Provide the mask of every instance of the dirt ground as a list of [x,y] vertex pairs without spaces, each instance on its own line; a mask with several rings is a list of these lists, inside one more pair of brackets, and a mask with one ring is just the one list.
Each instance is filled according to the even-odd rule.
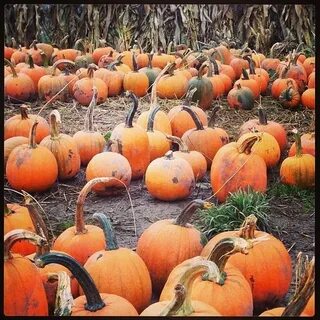
[[[207,176],[203,182],[199,183],[191,196],[187,199],[175,202],[164,202],[154,199],[148,194],[142,180],[133,181],[129,188],[133,206],[131,207],[128,195],[124,192],[118,196],[106,197],[100,197],[92,193],[88,195],[85,207],[85,218],[87,223],[96,224],[91,217],[94,212],[102,212],[109,215],[113,224],[119,245],[128,247],[132,249],[136,247],[137,239],[148,226],[157,220],[176,217],[185,205],[192,199],[198,198],[205,199],[212,195],[210,182]],[[311,258],[314,254],[315,214],[314,208],[305,213],[301,203],[291,198],[286,200],[274,198],[271,203],[270,217],[274,228],[278,230],[275,235],[283,242],[291,255],[293,269],[292,284],[283,304],[291,297],[295,287],[295,277],[294,268],[297,254],[300,250]],[[78,193],[85,184],[85,168],[82,168],[78,175],[70,181],[55,184],[53,188],[47,192],[33,194],[44,210],[43,218],[47,224],[50,236],[53,238],[58,235],[66,228],[73,225],[73,221]],[[262,98],[262,105],[267,111],[268,119],[282,123],[287,130],[290,146],[293,140],[290,130],[297,127],[302,133],[314,131],[314,114],[311,110],[300,109],[293,111],[284,109],[275,101],[270,98]],[[109,98],[107,102],[96,107],[94,118],[95,126],[100,132],[105,133],[112,130],[116,124],[124,121],[126,112],[131,105],[124,97]],[[50,112],[56,108],[60,111],[63,124],[60,131],[71,135],[82,128],[86,107],[67,103],[55,102],[44,109],[41,115],[47,119]],[[221,102],[222,108],[218,114],[215,125],[224,129],[228,132],[231,141],[237,139],[238,131],[241,124],[249,119],[256,118],[258,114],[257,105],[251,111],[235,110],[228,108],[224,97]],[[5,120],[18,112],[17,104],[5,103]],[[20,202],[22,197],[5,189],[4,196],[6,202]],[[158,100],[162,110],[168,110],[179,101]],[[149,95],[140,100],[139,113],[149,108]],[[33,115],[39,111],[43,103],[37,102],[30,104]],[[278,179],[279,165],[269,176],[269,183]],[[5,187],[10,188],[9,184],[5,181]],[[282,155],[282,159],[286,156],[287,151]]]

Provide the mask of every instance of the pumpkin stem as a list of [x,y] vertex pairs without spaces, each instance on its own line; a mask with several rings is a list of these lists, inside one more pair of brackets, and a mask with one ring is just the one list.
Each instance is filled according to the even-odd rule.
[[82,288],[87,301],[85,305],[85,309],[91,312],[94,312],[101,309],[105,307],[105,304],[102,299],[99,292],[96,287],[92,278],[85,268],[80,265],[74,258],[63,253],[54,253],[50,252],[35,259],[36,266],[42,268],[51,263],[54,263],[62,265],[71,271],[71,272],[77,280]]
[[173,155],[173,151],[171,150],[170,150],[166,152],[164,156],[165,159],[168,160],[173,160],[174,159]]
[[298,255],[298,269],[304,269],[304,272],[301,276],[299,283],[298,289],[289,303],[285,308],[281,316],[284,317],[289,316],[293,316],[298,317],[302,313],[314,291],[315,281],[315,261],[314,256],[310,262],[306,257],[306,261],[302,261],[301,256],[301,251]]
[[134,51],[132,54],[133,71],[136,72],[138,72],[138,69],[136,59]]
[[245,68],[242,68],[242,72],[243,78],[241,79],[245,80],[249,80],[250,79],[248,73]]
[[12,75],[14,78],[17,77],[17,73],[12,63],[12,61],[11,63],[8,59],[4,58],[4,60],[5,64],[6,64],[10,67]]
[[32,55],[28,53],[28,61],[30,68],[30,69],[34,68],[34,64],[33,60]]
[[37,146],[35,139],[37,124],[38,126],[38,122],[36,119],[33,124],[29,133],[29,147],[33,149],[35,149]]
[[259,121],[260,124],[262,125],[266,125],[268,124],[267,117],[266,113],[262,107],[258,107]]
[[241,145],[238,148],[239,153],[241,153],[250,154],[253,146],[256,142],[257,141],[261,139],[261,137],[257,135],[251,137],[249,137],[243,141]]
[[197,90],[197,88],[195,87],[193,88],[189,88],[186,94],[185,99],[182,104],[185,106],[190,106],[190,104],[192,100],[192,98],[194,94]]
[[223,108],[219,105],[215,106],[212,110],[212,113],[208,123],[208,127],[212,127],[212,129],[215,125],[216,117],[218,111],[222,109]]
[[256,227],[257,219],[254,214],[250,214],[252,215],[247,216],[241,226],[238,232],[239,236],[240,237],[246,240],[251,240],[255,238],[254,231],[255,233]]
[[187,223],[189,223],[190,220],[193,215],[196,211],[197,209],[210,208],[212,205],[208,202],[200,199],[196,199],[188,203],[179,215],[175,220],[174,224],[181,226],[186,227]]
[[213,72],[212,65],[210,61],[210,60],[206,62],[205,61],[207,68],[208,66],[207,77],[211,77],[213,76]]
[[41,57],[42,55],[43,66],[44,68],[48,68],[49,66],[49,60],[46,54],[42,51],[40,53]]
[[51,139],[57,139],[59,136],[60,131],[59,128],[61,123],[61,119],[60,114],[58,110],[54,110],[50,113],[49,117],[50,127],[50,131]]
[[251,55],[245,55],[244,54],[243,59],[248,61],[249,65],[249,68],[250,74],[254,75],[256,74],[255,70],[255,66],[252,58]]
[[50,279],[57,278],[58,282],[57,287],[55,303],[54,316],[70,316],[72,311],[73,301],[73,297],[71,291],[71,285],[70,276],[64,271],[59,271],[61,272],[50,274],[48,275],[48,279]]
[[34,233],[27,230],[21,229],[15,229],[10,231],[4,235],[4,258],[5,262],[8,259],[12,258],[12,255],[10,251],[15,242],[22,240],[27,240],[37,246],[41,246],[48,245],[47,240],[44,238]]
[[219,69],[218,65],[216,61],[213,57],[214,56],[210,56],[209,59],[210,63],[211,62],[213,66],[213,71],[215,75],[219,75]]
[[128,97],[130,97],[132,100],[133,104],[126,117],[125,122],[125,127],[128,128],[132,128],[133,126],[133,119],[138,107],[138,100],[136,96],[133,92],[129,91],[126,91],[125,95]]
[[93,132],[93,118],[94,108],[96,105],[98,94],[97,88],[94,85],[92,89],[93,91],[92,99],[89,105],[86,113],[84,127],[84,131],[91,132]]
[[214,280],[221,285],[223,285],[225,281],[226,277],[226,273],[224,271],[225,266],[230,256],[234,254],[239,252],[244,254],[248,254],[250,249],[253,245],[249,242],[241,238],[234,237],[230,238],[225,238],[219,241],[214,247],[206,259],[215,263],[219,269],[220,273],[220,277]]
[[175,136],[167,135],[166,133],[166,138],[174,143],[178,144],[179,147],[179,151],[182,152],[188,153],[190,152],[187,145],[179,138]]
[[105,238],[106,243],[105,250],[115,250],[119,249],[119,248],[112,224],[109,217],[102,213],[93,213],[93,218],[97,219],[99,222],[103,230]]
[[184,105],[183,107],[182,105],[182,110],[187,111],[189,113],[193,120],[196,126],[196,129],[199,130],[204,130],[203,124],[202,123],[198,115],[189,107]]
[[152,59],[154,54],[152,53],[147,53],[148,59],[148,66],[146,66],[150,69],[152,69]]
[[187,316],[191,315],[194,311],[191,298],[192,288],[195,279],[205,272],[210,274],[217,273],[217,266],[213,262],[203,259],[203,260],[192,262],[185,270],[174,289],[175,291],[175,296],[169,304],[161,311],[159,315],[162,316],[178,315],[179,316]]
[[60,64],[65,63],[63,64],[68,64],[74,66],[75,66],[75,63],[73,61],[66,59],[60,59],[58,60],[53,64],[52,69],[52,74],[50,75],[54,76],[56,72],[56,69]]
[[14,211],[9,208],[7,204],[8,203],[4,203],[4,215],[7,216],[14,213]]
[[[74,45],[74,49],[82,51],[81,52],[81,53],[83,56],[86,52],[83,39],[81,38],[77,40],[76,41]],[[82,49],[83,50],[79,49],[79,45]]]
[[294,156],[299,157],[303,156],[302,155],[302,148],[301,139],[301,135],[299,134],[297,129],[293,129],[292,132],[294,134],[296,147],[296,155]]
[[23,103],[20,107],[20,110],[21,120],[25,120],[29,118],[28,116],[27,109],[28,111],[28,106],[24,104]]
[[91,180],[87,182],[80,192],[77,199],[76,206],[75,222],[76,230],[76,234],[86,233],[88,231],[85,227],[83,210],[84,204],[86,197],[91,190],[94,185],[98,183],[105,183],[109,182],[113,180],[120,181],[119,179],[112,177],[99,177]]
[[156,113],[160,110],[160,106],[156,106],[149,114],[147,124],[147,132],[154,132],[154,124]]
[[94,77],[94,71],[99,69],[98,66],[93,63],[91,63],[90,65],[89,63],[87,70],[88,68],[87,74],[90,79]]
[[168,55],[172,54],[172,49],[174,42],[172,41],[170,41],[167,48],[167,53]]
[[205,72],[204,71],[207,66],[208,66],[207,61],[206,61],[200,66],[197,77],[199,79],[201,79]]

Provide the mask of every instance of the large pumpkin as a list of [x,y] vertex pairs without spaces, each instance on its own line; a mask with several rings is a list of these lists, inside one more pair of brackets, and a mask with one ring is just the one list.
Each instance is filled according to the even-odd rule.
[[192,201],[187,205],[176,219],[170,219],[160,220],[154,223],[145,230],[141,235],[137,244],[137,252],[146,264],[151,276],[153,290],[156,294],[160,293],[172,269],[177,265],[183,261],[198,255],[202,251],[201,234],[195,227],[188,223],[196,210],[200,208],[209,207],[208,203],[198,199]]
[[7,316],[48,316],[48,308],[45,290],[39,273],[35,265],[28,259],[18,254],[13,255],[10,251],[15,242],[21,240],[26,240],[31,242],[36,245],[40,245],[47,241],[45,239],[29,231],[21,229],[15,229],[6,234],[4,238],[4,270],[3,279],[4,289],[3,294],[4,314]]
[[28,139],[27,137],[19,136],[15,136],[10,138],[9,138],[4,141],[4,169],[5,171],[7,161],[10,154],[14,148],[20,145],[28,143]]
[[[315,156],[315,132],[311,132],[313,133],[308,133],[302,134],[301,139],[301,153],[307,153],[312,155]],[[290,157],[295,155],[296,153],[296,143],[294,142],[291,146],[289,150],[288,156]]]
[[[140,312],[150,304],[152,294],[151,281],[148,269],[144,262],[138,254],[130,249],[118,246],[117,242],[110,219],[102,213],[95,213],[92,217],[98,219],[104,231],[106,241],[104,250],[98,251],[89,257],[84,267],[91,276],[99,292],[115,294],[124,298],[131,302],[137,311]],[[80,288],[80,294],[83,294],[83,290]]]
[[[219,241],[227,237],[239,237],[248,241],[248,254],[244,255],[240,253],[236,253],[230,257],[227,263],[239,269],[243,274],[249,283],[252,289],[254,309],[255,313],[276,305],[281,301],[286,294],[290,286],[292,273],[291,260],[289,253],[281,241],[266,232],[256,230],[256,224],[257,218],[251,214],[245,220],[239,231],[226,231],[218,234],[211,239],[206,245],[200,255],[207,257]],[[250,243],[258,239],[262,239],[261,240],[250,248]]]
[[52,253],[52,252],[40,256],[34,260],[37,266],[42,268],[51,263],[60,264],[64,266],[71,271],[71,272],[76,278],[85,294],[74,299],[71,311],[71,316],[137,316],[138,314],[132,304],[122,297],[113,294],[99,293],[91,277],[85,269],[73,258],[61,253]]
[[12,151],[8,159],[6,167],[6,176],[9,183],[14,189],[23,190],[30,192],[41,192],[47,190],[53,186],[57,179],[58,175],[58,166],[55,157],[51,151],[44,147],[36,144],[35,139],[37,123],[39,122],[35,121],[30,131],[29,142],[28,144],[24,144],[17,147]]

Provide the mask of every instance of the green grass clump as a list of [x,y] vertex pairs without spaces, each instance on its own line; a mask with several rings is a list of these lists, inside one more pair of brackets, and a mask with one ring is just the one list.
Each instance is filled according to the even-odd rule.
[[257,227],[261,230],[268,232],[270,230],[268,217],[269,203],[267,195],[259,192],[253,191],[249,189],[248,191],[240,190],[230,195],[227,199],[225,203],[208,209],[200,210],[198,215],[199,219],[196,223],[199,230],[201,230],[208,239],[212,238],[216,234],[225,231],[234,230],[239,228],[247,216],[253,214],[258,218]]

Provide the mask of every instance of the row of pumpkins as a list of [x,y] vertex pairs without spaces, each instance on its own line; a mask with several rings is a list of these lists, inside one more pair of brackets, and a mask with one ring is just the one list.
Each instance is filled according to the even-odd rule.
[[[138,240],[136,251],[123,247],[119,247],[109,218],[101,213],[94,213],[92,217],[99,222],[99,226],[84,223],[83,210],[86,196],[96,185],[116,178],[96,178],[88,182],[81,191],[77,200],[74,226],[67,229],[55,239],[51,249],[47,237],[47,229],[36,207],[27,201],[25,205],[11,204],[5,205],[5,230],[10,224],[11,230],[4,234],[4,311],[5,315],[34,316],[53,314],[58,315],[87,316],[166,316],[170,315],[187,316],[251,316],[256,313],[265,316],[314,316],[314,259],[312,259],[301,280],[298,291],[287,307],[278,307],[290,287],[292,272],[292,262],[287,250],[281,241],[270,234],[256,230],[257,218],[253,215],[248,216],[238,231],[228,231],[217,234],[203,247],[200,233],[189,221],[197,209],[211,207],[210,203],[197,199],[190,202],[175,219],[160,220],[154,223],[143,232]],[[158,298],[158,302],[151,303],[153,292]]]
[[[157,94],[160,98],[179,99],[186,95],[189,88],[198,88],[192,99],[204,110],[211,107],[213,101],[226,94],[229,106],[234,108],[253,109],[254,101],[262,94],[269,94],[287,108],[297,108],[300,104],[311,109],[315,109],[315,56],[307,57],[301,53],[294,50],[284,61],[266,57],[253,51],[249,48],[240,54],[232,54],[229,49],[222,45],[197,54],[185,46],[177,46],[176,51],[170,54],[157,53],[153,54],[143,53],[142,49],[135,48],[121,53],[117,52],[111,47],[97,48],[90,54],[74,49],[59,50],[47,44],[37,44],[35,40],[29,49],[25,48],[14,49],[10,47],[5,47],[5,61],[8,65],[5,69],[4,93],[6,97],[19,102],[29,101],[38,96],[42,100],[52,101],[57,100],[66,101],[72,97],[82,105],[88,106],[92,98],[92,86],[96,86],[98,92],[97,103],[104,103],[108,96],[117,96],[123,91],[131,91],[138,97],[145,96],[150,89],[160,71],[166,68],[166,76],[161,78],[157,86]],[[276,79],[270,79],[269,73],[276,73]],[[70,73],[71,66],[78,70],[74,73]],[[48,58],[54,65],[48,65]]]

